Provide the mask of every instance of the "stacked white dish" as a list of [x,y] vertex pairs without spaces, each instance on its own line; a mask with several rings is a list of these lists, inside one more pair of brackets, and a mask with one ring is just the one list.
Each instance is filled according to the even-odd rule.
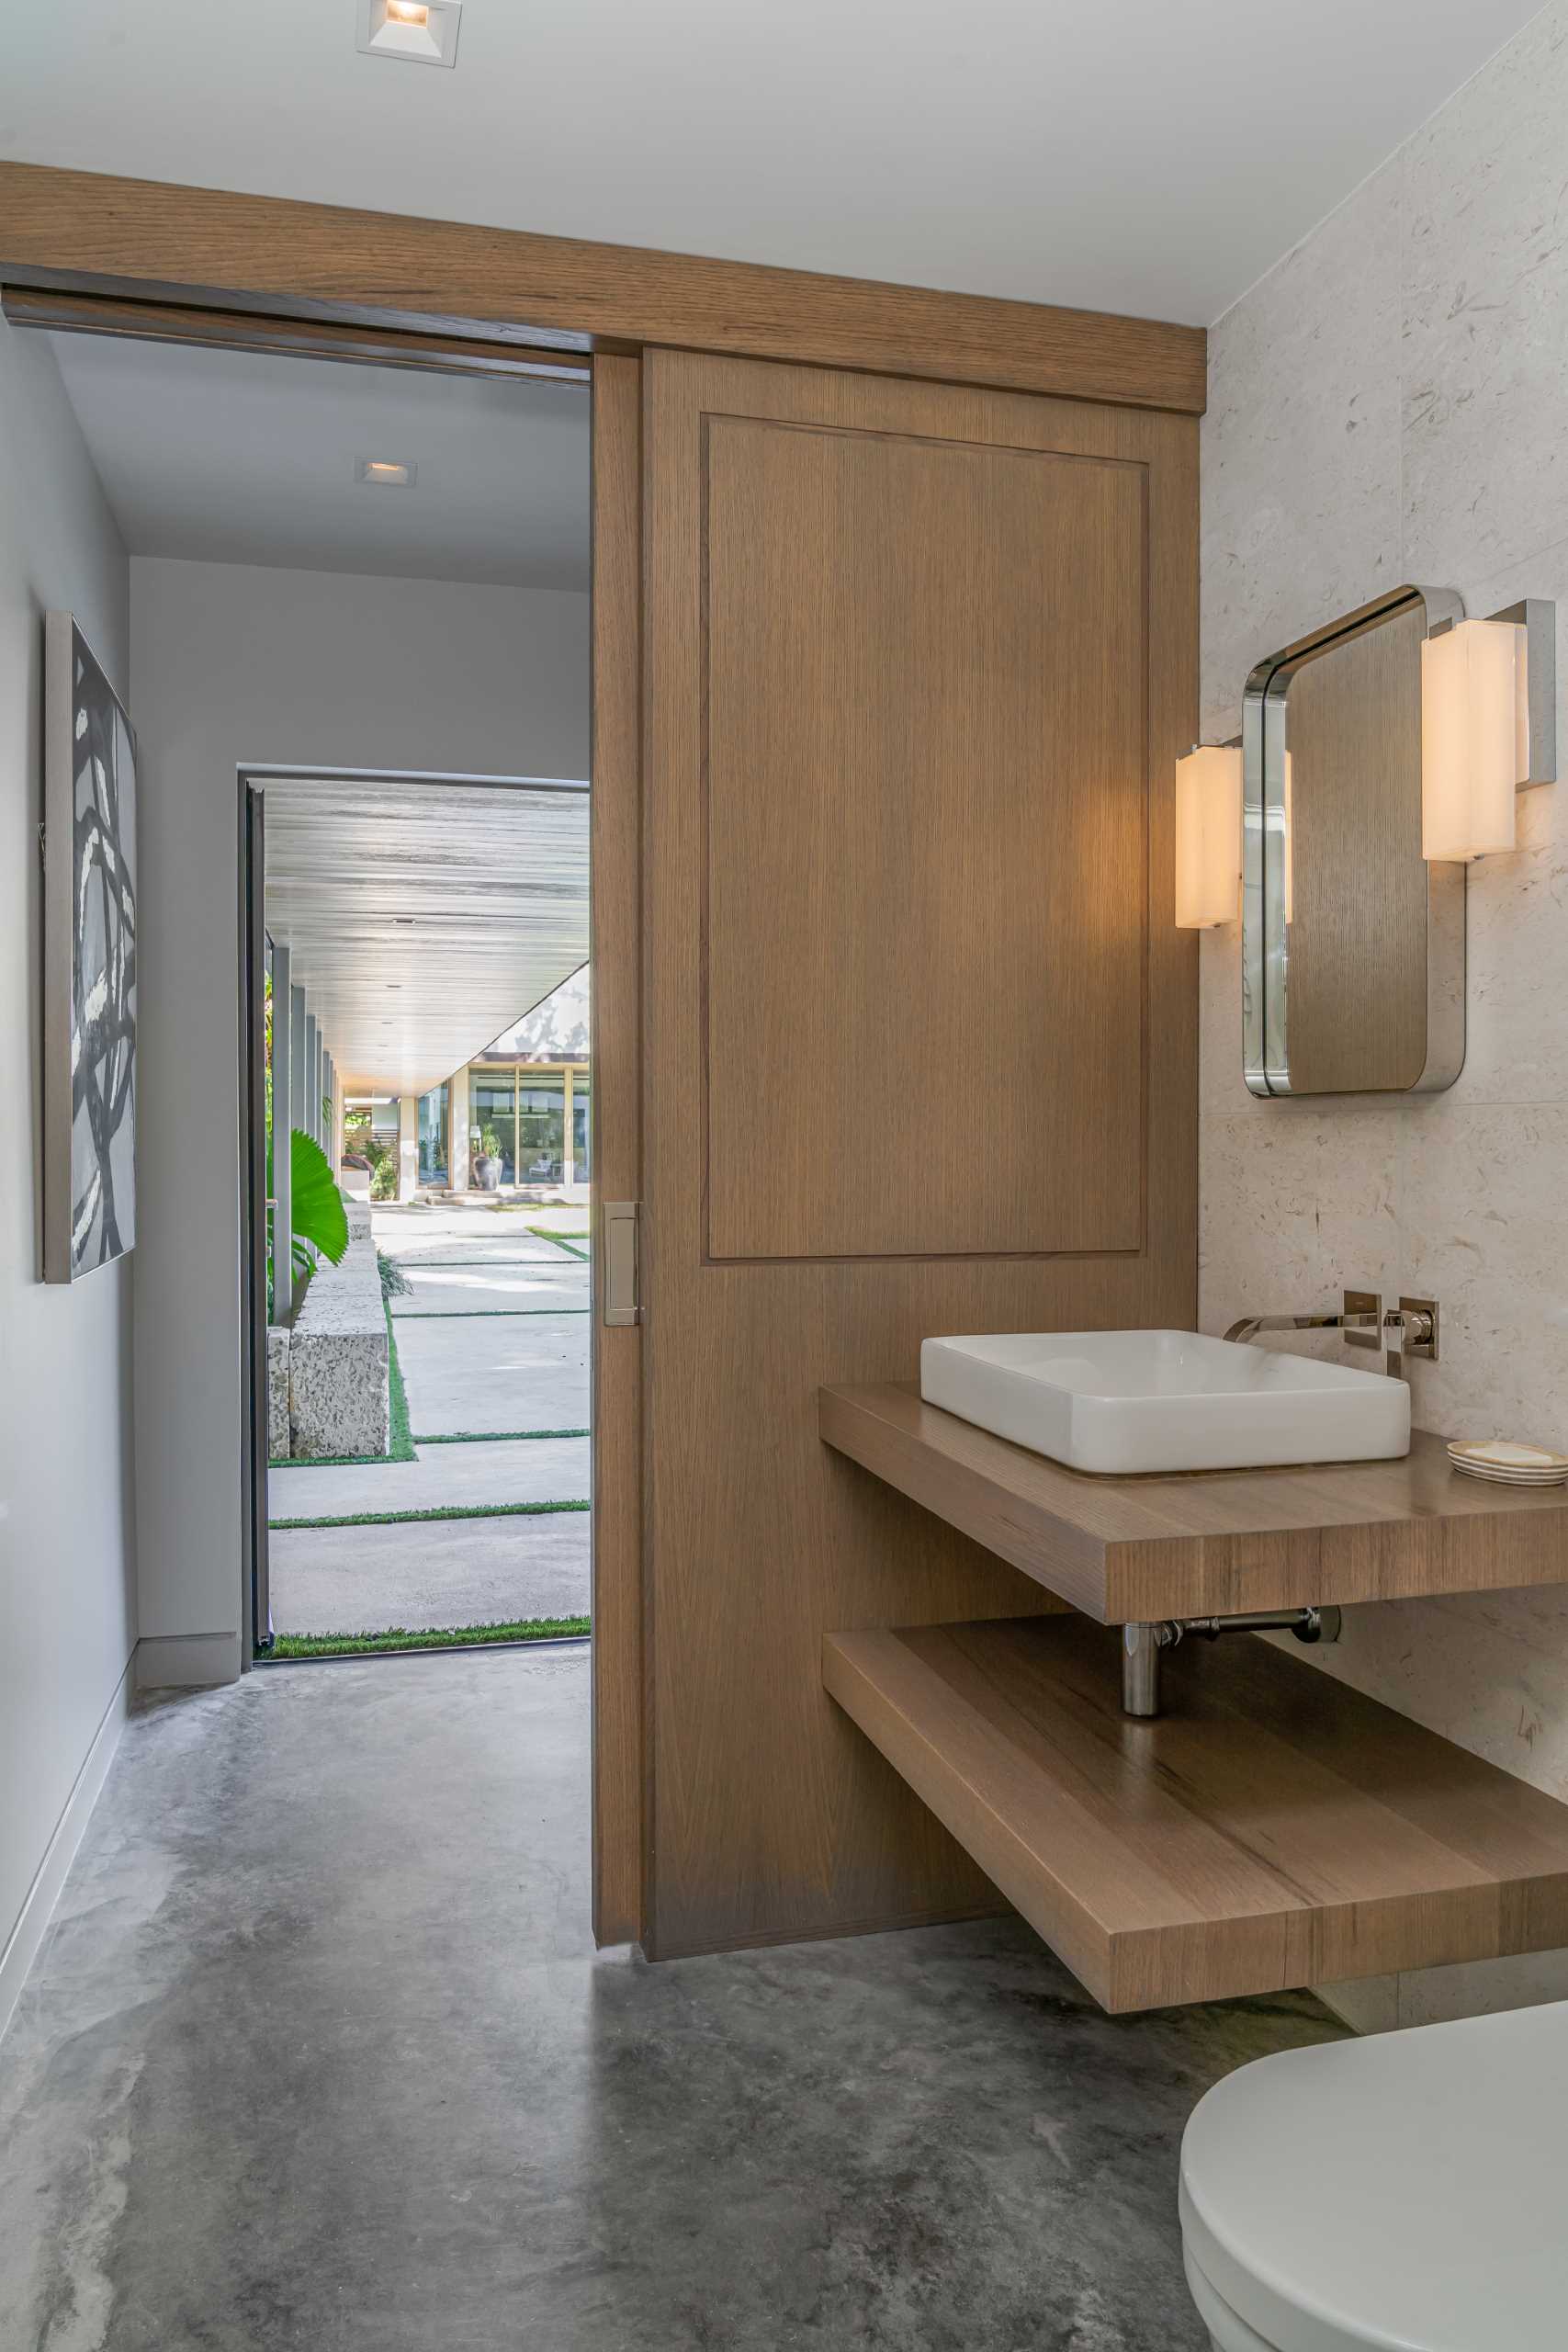
[[1504,1439],[1481,1442],[1451,1442],[1447,1448],[1452,1467],[1464,1475],[1512,1485],[1548,1487],[1568,1483],[1568,1455],[1531,1444]]

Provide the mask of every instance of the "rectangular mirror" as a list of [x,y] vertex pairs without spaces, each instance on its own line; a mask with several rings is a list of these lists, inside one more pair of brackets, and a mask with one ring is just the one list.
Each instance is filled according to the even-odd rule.
[[1245,1076],[1257,1095],[1434,1091],[1454,1083],[1464,1058],[1465,870],[1463,866],[1422,859],[1421,645],[1427,634],[1463,616],[1458,596],[1405,586],[1258,664],[1247,684],[1243,718],[1243,965]]

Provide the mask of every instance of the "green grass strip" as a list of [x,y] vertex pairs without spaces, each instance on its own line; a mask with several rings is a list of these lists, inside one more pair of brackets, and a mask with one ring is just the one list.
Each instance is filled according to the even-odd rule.
[[399,1359],[389,1304],[384,1299],[389,1338],[389,1451],[384,1454],[331,1457],[310,1456],[271,1458],[268,1468],[289,1468],[310,1466],[363,1466],[389,1463],[405,1463],[416,1460],[415,1443],[411,1435],[407,1396]]
[[558,1316],[563,1317],[582,1316],[592,1313],[592,1308],[573,1309],[547,1307],[531,1309],[494,1309],[430,1310],[423,1312],[410,1312],[399,1319],[417,1323],[424,1320],[446,1319],[468,1319],[500,1317]]
[[586,1261],[590,1257],[590,1251],[577,1249],[574,1245],[577,1240],[592,1238],[586,1230],[576,1232],[570,1236],[536,1225],[530,1225],[526,1229],[537,1237],[558,1246],[571,1258]]
[[518,1516],[536,1516],[588,1511],[592,1507],[588,1499],[573,1499],[447,1506],[390,1511],[367,1511],[344,1514],[273,1518],[267,1521],[270,1530],[307,1530],[353,1526],[462,1521]]
[[571,1428],[490,1431],[479,1430],[420,1435],[414,1440],[417,1446],[453,1443],[509,1442],[537,1440],[586,1438],[592,1434],[590,1428]]
[[591,1632],[591,1620],[585,1616],[484,1623],[467,1627],[426,1629],[390,1628],[379,1633],[348,1633],[310,1635],[277,1634],[270,1649],[256,1660],[261,1664],[280,1660],[454,1648],[582,1637]]
[[390,1460],[404,1461],[416,1458],[411,1434],[408,1401],[397,1348],[389,1299],[384,1298],[383,1305],[387,1319],[389,1344]]

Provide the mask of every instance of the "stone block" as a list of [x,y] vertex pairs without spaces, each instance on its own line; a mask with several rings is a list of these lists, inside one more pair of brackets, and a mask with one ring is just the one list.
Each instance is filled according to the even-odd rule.
[[286,1327],[272,1325],[267,1331],[267,1451],[270,1459],[287,1458],[290,1452],[289,1363],[291,1334]]
[[385,1454],[389,1444],[389,1347],[368,1203],[348,1204],[349,1245],[340,1266],[321,1262],[310,1276],[291,1329],[289,1357],[290,1453],[295,1459]]

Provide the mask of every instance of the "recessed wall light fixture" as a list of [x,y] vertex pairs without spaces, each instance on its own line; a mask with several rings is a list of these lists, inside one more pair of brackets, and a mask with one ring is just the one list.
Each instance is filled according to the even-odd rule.
[[365,54],[451,68],[456,61],[462,0],[359,0],[357,49]]
[[357,481],[367,484],[393,487],[411,487],[417,481],[417,465],[412,461],[399,461],[364,457],[356,460],[355,476]]

